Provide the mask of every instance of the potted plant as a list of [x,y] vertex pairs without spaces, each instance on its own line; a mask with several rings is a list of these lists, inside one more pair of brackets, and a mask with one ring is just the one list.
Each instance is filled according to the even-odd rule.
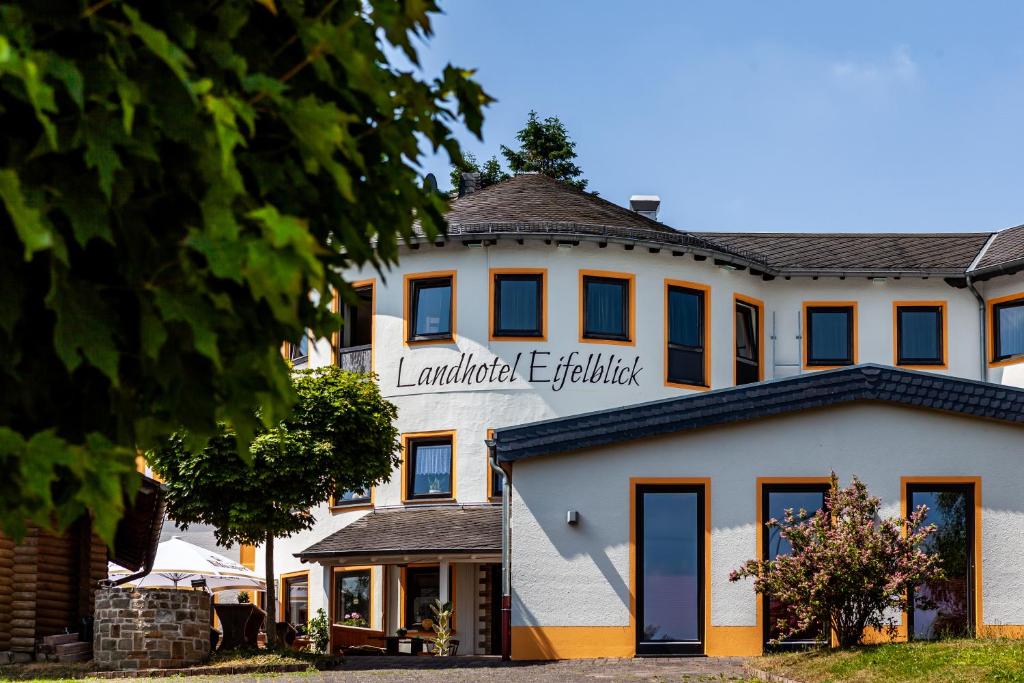
[[434,478],[429,481],[428,493],[433,494],[441,493],[440,482],[439,478]]

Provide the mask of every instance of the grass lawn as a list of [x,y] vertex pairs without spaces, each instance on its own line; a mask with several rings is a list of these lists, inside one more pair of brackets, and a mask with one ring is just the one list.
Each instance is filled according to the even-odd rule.
[[971,681],[1014,682],[1024,683],[1024,640],[984,639],[966,639],[926,643],[922,642],[866,646],[849,651],[837,652],[818,651],[772,655],[750,662],[757,668],[805,683],[855,682],[860,683],[904,682],[955,683]]

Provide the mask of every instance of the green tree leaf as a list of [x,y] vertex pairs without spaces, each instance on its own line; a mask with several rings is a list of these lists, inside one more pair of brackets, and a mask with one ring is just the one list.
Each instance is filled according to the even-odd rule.
[[50,226],[39,210],[30,206],[23,194],[17,173],[11,169],[0,169],[0,197],[19,237],[24,246],[24,259],[29,260],[35,252],[50,248],[53,244],[53,238]]

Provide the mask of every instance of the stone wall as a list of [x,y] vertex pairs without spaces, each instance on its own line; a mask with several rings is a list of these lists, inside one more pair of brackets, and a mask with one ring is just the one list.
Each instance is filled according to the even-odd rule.
[[158,589],[115,588],[100,588],[96,593],[94,651],[94,659],[99,669],[117,669],[181,668],[195,665],[207,659],[210,651],[211,597],[205,591]]

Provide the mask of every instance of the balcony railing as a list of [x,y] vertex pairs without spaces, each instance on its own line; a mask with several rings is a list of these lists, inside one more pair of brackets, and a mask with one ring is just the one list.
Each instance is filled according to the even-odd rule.
[[364,345],[346,348],[341,348],[337,350],[338,365],[344,370],[361,373],[367,373],[372,371],[372,345]]

